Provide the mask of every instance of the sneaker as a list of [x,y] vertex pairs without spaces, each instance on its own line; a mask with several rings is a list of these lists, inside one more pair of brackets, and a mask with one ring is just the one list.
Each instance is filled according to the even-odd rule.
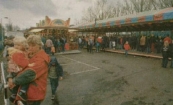
[[17,93],[17,97],[18,96],[24,101],[26,101],[27,98],[26,93],[19,91],[21,92]]
[[55,95],[52,95],[51,100],[54,100],[55,99]]

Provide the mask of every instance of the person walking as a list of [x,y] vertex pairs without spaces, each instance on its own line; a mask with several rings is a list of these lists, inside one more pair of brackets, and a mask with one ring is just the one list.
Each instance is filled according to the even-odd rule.
[[149,35],[147,36],[146,37],[146,51],[147,53],[151,53],[151,40]]
[[55,95],[57,88],[59,84],[59,80],[62,80],[63,78],[63,71],[62,67],[58,62],[58,61],[56,57],[52,55],[51,58],[49,65],[49,74],[48,75],[50,82],[51,87],[52,95],[51,99],[54,100],[55,99]]
[[151,48],[151,53],[154,53],[155,51],[155,47],[156,39],[154,35],[155,34],[151,34],[150,40]]
[[86,35],[85,39],[87,52],[89,52],[89,45],[88,42],[89,44],[88,40],[89,42],[89,37],[87,36]]
[[61,51],[64,52],[65,52],[65,43],[66,43],[64,38],[62,36],[60,39],[61,47]]
[[146,36],[142,35],[140,39],[140,43],[141,51],[144,52],[145,50],[146,40]]
[[162,58],[163,56],[162,63],[162,67],[165,68],[167,67],[169,55],[168,52],[169,54],[168,50],[169,46],[169,42],[167,41],[165,41],[162,49]]
[[156,47],[156,53],[161,53],[161,49],[163,44],[163,40],[162,40],[161,36],[157,36],[159,37],[156,39],[155,49]]
[[59,38],[57,39],[56,40],[56,45],[55,49],[56,47],[56,52],[58,52],[59,53],[61,49],[61,43]]
[[94,42],[91,36],[90,37],[88,41],[89,49],[90,54],[91,53],[93,53],[93,48],[92,50],[94,43]]
[[80,36],[78,39],[78,49],[81,50],[82,48],[82,38]]
[[50,37],[46,40],[45,46],[46,48],[45,49],[47,50],[45,50],[47,54],[51,54],[51,47],[54,46],[52,41]]
[[96,52],[100,52],[100,44],[97,40],[95,45],[96,47]]
[[173,39],[172,42],[170,45],[168,50],[169,56],[171,59],[170,69],[171,68],[173,68]]
[[128,50],[130,50],[130,46],[127,40],[124,45],[125,52],[126,58],[128,55]]

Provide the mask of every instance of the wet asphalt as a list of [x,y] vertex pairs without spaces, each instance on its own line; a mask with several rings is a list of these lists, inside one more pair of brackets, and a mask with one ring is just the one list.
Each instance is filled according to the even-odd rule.
[[[59,99],[59,105],[173,105],[173,69],[169,68],[170,61],[167,68],[161,68],[161,59],[148,58],[129,55],[130,56],[126,57],[122,54],[103,52],[98,53],[94,52],[95,53],[88,53],[85,49],[79,54],[61,55],[57,55],[57,59],[62,65],[64,69],[64,80],[60,81],[59,86],[57,90],[57,98],[55,102]],[[50,88],[48,88],[48,93],[42,105],[58,105],[50,100]]]

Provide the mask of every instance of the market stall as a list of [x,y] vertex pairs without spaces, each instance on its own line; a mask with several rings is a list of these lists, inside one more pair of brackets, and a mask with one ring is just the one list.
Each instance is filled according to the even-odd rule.
[[79,28],[79,32],[124,32],[141,31],[172,31],[173,29],[173,7],[169,7],[171,8],[167,8],[158,10],[154,10],[137,13],[124,16],[112,18],[101,20],[96,21],[84,24],[82,24],[75,27],[78,28]]
[[[76,35],[75,31],[77,31],[77,29],[71,28],[69,27],[70,21],[70,17],[69,19],[65,21],[60,19],[56,19],[52,20],[47,16],[46,15],[45,20],[42,20],[38,23],[36,23],[37,26],[36,27],[32,27],[28,30],[27,31],[25,35],[30,34],[41,35],[43,37],[48,38],[50,36],[54,36],[52,37],[56,40],[62,38],[64,38],[66,41],[65,46],[65,50],[74,50],[78,49],[78,45],[75,39]],[[74,40],[72,41],[69,39],[73,38]]]

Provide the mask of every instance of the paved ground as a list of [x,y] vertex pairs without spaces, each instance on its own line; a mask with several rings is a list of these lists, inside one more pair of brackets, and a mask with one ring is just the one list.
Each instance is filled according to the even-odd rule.
[[[161,59],[157,59],[135,56],[137,57],[131,56],[126,57],[122,54],[110,53],[106,52],[106,53],[100,52],[102,53],[94,53],[92,54],[88,53],[84,50],[81,54],[61,55],[57,55],[59,62],[63,65],[65,74],[64,76],[64,80],[60,81],[60,84],[58,88],[57,94],[59,98],[60,105],[173,105],[173,74],[173,69],[169,68],[169,67],[165,69],[161,67]],[[42,105],[46,105],[51,102],[50,99],[50,93],[48,92],[46,99]]]
[[[86,50],[83,50],[82,53],[76,54],[69,54],[62,55],[58,54],[57,57],[58,60],[62,65],[64,69],[64,80],[60,81],[57,93],[60,103],[60,105],[173,105],[173,69],[169,68],[169,67],[165,69],[161,67],[161,59],[150,58],[146,57],[134,56],[130,55],[126,58],[123,54],[111,53],[107,52],[95,53],[91,54],[86,52]],[[53,105],[50,99],[51,94],[50,90],[50,86],[48,85],[46,98],[42,104],[43,105]]]

